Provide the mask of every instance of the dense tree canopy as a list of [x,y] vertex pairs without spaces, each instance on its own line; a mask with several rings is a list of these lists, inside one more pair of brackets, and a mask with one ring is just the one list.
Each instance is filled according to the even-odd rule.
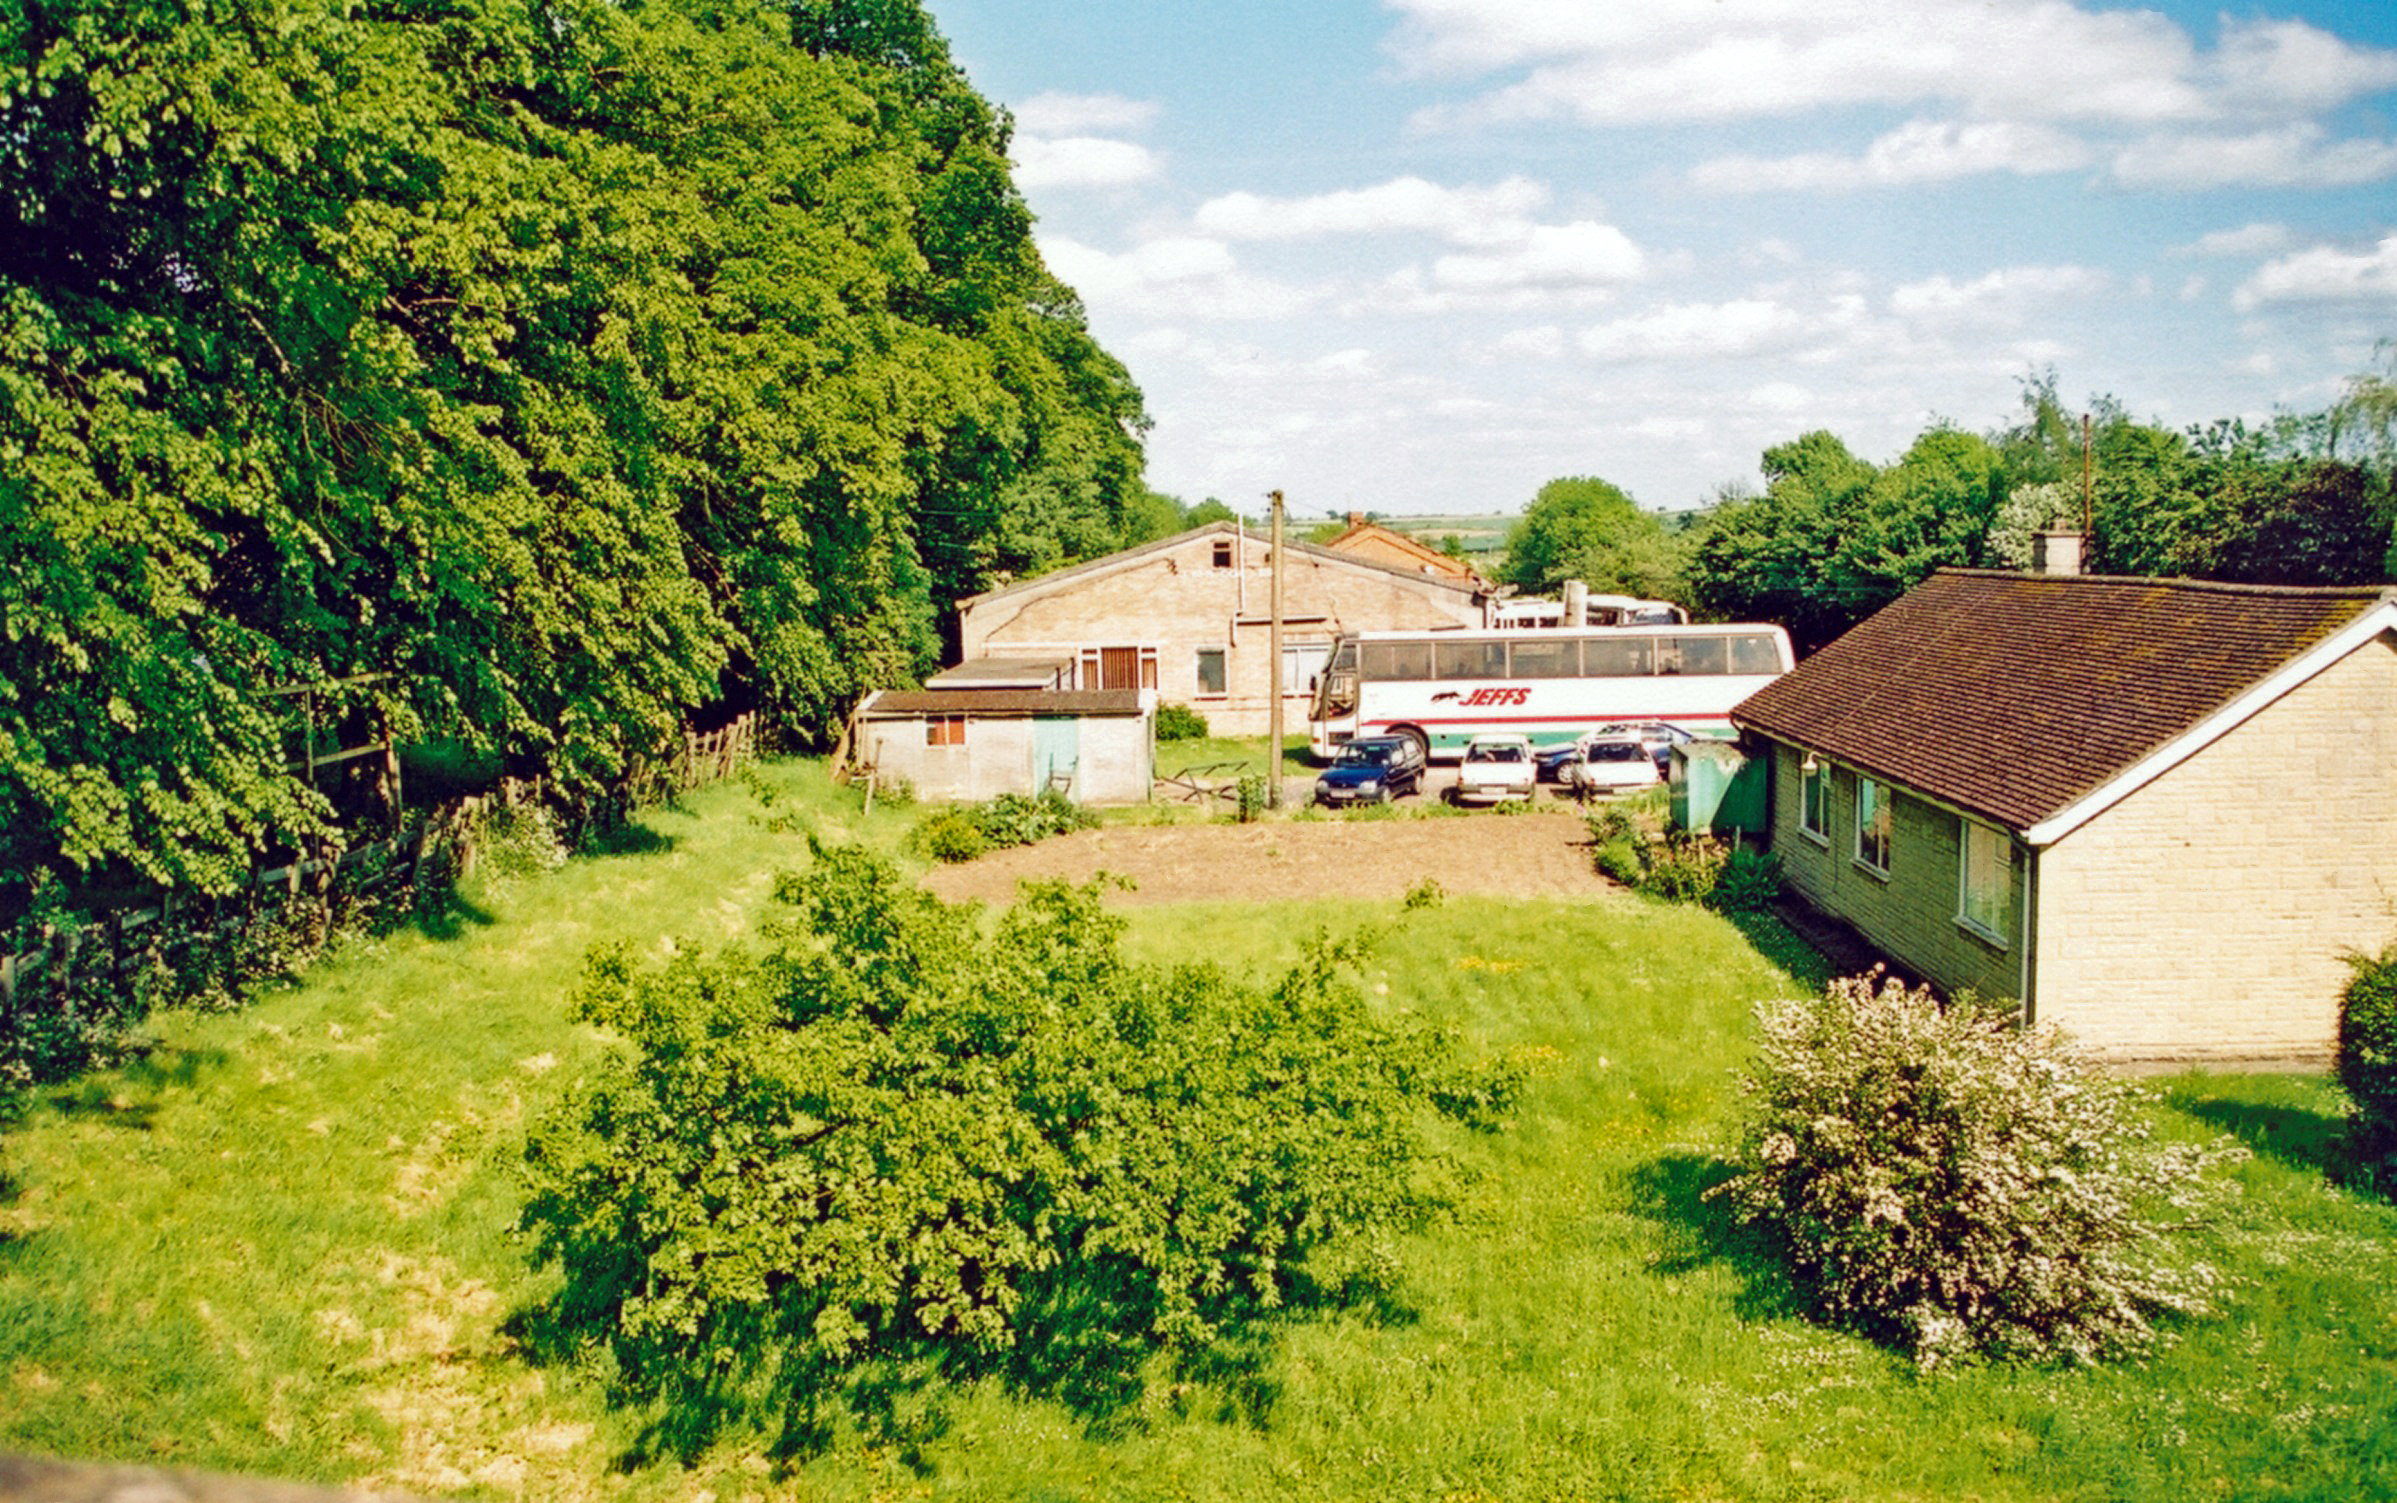
[[1139,481],[1141,401],[1122,368],[1090,340],[1076,298],[1042,267],[1006,166],[1006,122],[968,87],[916,0],[832,0],[355,7],[329,0],[153,7],[126,0],[35,0],[0,7],[0,802],[10,878],[51,864],[223,890],[257,851],[317,828],[327,806],[283,767],[295,751],[287,688],[380,673],[348,711],[582,779],[603,779],[667,740],[692,708],[725,697],[763,705],[805,735],[822,730],[864,688],[915,673],[936,654],[935,607],[952,596],[1152,534],[1167,517]]
[[1551,594],[1567,579],[1580,579],[1595,591],[1649,598],[1675,598],[1680,592],[1681,574],[1679,554],[1656,515],[1639,508],[1628,494],[1601,478],[1587,476],[1558,478],[1545,484],[1509,535],[1500,581],[1530,594]]
[[2371,583],[2397,577],[2397,493],[2391,487],[2384,378],[2359,375],[2339,404],[2322,413],[2281,415],[2258,428],[2226,421],[2182,433],[2134,421],[2110,399],[2094,400],[2087,424],[2064,408],[2051,373],[2027,383],[2018,420],[1987,438],[1937,423],[1886,468],[1858,459],[1835,435],[1819,431],[1765,451],[1765,493],[1729,500],[1705,515],[1689,548],[1689,592],[1692,605],[1717,618],[1774,620],[1788,625],[1802,650],[1817,648],[1944,566],[2026,567],[2037,531],[2091,527],[2086,563],[2101,572],[2308,585]]

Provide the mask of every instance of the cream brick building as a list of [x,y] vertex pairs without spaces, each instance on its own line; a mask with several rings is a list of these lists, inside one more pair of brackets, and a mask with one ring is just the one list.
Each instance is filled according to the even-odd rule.
[[[959,601],[961,659],[1059,657],[1073,662],[1072,686],[1084,690],[1153,689],[1162,702],[1187,704],[1204,714],[1217,734],[1254,735],[1267,731],[1271,703],[1269,629],[1272,552],[1269,540],[1223,521]],[[1443,577],[1286,539],[1284,619],[1285,724],[1292,735],[1303,731],[1314,679],[1336,636],[1344,631],[1482,625],[1484,595],[1474,582]]]
[[2018,1000],[2025,1013],[2116,1059],[2327,1058],[2349,951],[2376,952],[2397,937],[2397,591],[2290,589],[2165,580],[2032,576],[1956,570],[1940,574],[1742,705],[1733,718],[1773,749],[1773,843],[1794,889],[1942,988]]

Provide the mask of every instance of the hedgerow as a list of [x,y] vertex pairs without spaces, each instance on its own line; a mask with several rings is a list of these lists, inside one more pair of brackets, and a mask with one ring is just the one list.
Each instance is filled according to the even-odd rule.
[[2207,1163],[2230,1151],[2155,1143],[2130,1085],[2099,1073],[2050,1028],[2018,1028],[2012,1014],[1964,999],[1944,1008],[1928,992],[1865,976],[1833,982],[1822,996],[1760,1007],[1758,1056],[1744,1083],[1752,1106],[1736,1159],[1740,1173],[1715,1191],[1776,1243],[1819,1315],[1899,1347],[1927,1369],[1969,1358],[2089,1361],[2144,1351],[2160,1340],[2159,1316],[2203,1313],[2220,1278],[2207,1263],[2179,1258],[2168,1233],[2189,1220]]

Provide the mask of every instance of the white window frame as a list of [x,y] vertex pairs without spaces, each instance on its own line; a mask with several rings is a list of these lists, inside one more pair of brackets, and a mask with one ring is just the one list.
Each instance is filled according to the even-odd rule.
[[[1807,755],[1802,758],[1798,767],[1798,829],[1801,834],[1827,849],[1831,842],[1829,815],[1831,804],[1832,771],[1829,765]],[[1819,813],[1821,824],[1813,823],[1808,816]]]
[[2015,844],[2009,832],[1959,815],[1959,867],[1957,924],[1969,933],[2001,949],[2009,947],[2009,937],[1997,927],[1983,923],[1973,912],[1974,874],[1973,850],[1976,833],[1993,843],[2000,860],[1997,870],[1997,909],[2001,923],[2008,915],[2012,902],[2016,861]]
[[[1887,784],[1858,773],[1856,780],[1853,859],[1857,867],[1879,878],[1888,879],[1894,843],[1894,799]],[[1879,862],[1874,861],[1867,853],[1866,836],[1868,825],[1866,809],[1868,789],[1872,792],[1877,814],[1872,823],[1886,823]]]

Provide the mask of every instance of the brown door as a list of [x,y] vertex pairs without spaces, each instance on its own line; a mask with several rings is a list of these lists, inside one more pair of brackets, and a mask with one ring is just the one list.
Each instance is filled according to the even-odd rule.
[[1135,689],[1139,687],[1139,653],[1137,648],[1103,648],[1101,652],[1101,688],[1106,690]]

